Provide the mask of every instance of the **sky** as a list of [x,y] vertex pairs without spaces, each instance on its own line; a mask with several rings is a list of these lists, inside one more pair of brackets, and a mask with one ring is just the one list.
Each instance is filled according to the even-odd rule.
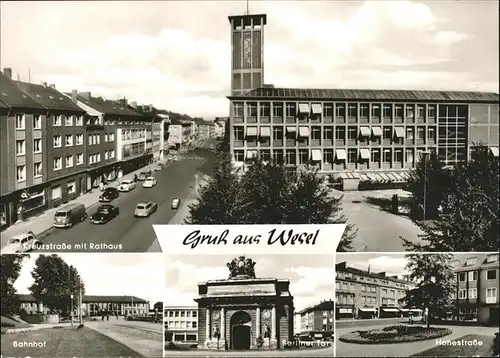
[[[1,33],[0,62],[2,68],[11,67],[14,75],[24,81],[41,82],[54,83],[60,91],[88,91],[113,99],[125,97],[132,101],[208,119],[228,115],[230,79],[230,28],[227,16],[243,14],[246,10],[246,1],[174,1],[154,2],[115,1],[1,2]],[[423,2],[402,0],[344,1],[257,1],[250,1],[250,13],[266,13],[268,21],[265,31],[265,82],[280,87],[313,88],[402,89],[493,91],[499,93],[498,0],[437,0]]]
[[[255,268],[256,278],[278,278],[290,280],[290,291],[294,299],[295,310],[298,311],[307,307],[333,298],[334,282],[334,268],[333,255],[253,255],[248,257],[256,262]],[[234,255],[206,255],[201,259],[199,255],[168,255],[166,261],[164,306],[196,306],[194,299],[198,294],[198,283],[210,280],[227,279],[229,274],[226,264],[234,259]]]
[[[162,299],[164,276],[164,254],[139,254],[131,253],[117,254],[99,253],[93,254],[67,253],[58,255],[69,265],[73,265],[79,272],[85,284],[85,290],[87,295],[127,295],[139,297],[149,301],[151,306]],[[31,273],[34,267],[38,254],[30,254],[29,260],[24,261],[20,276],[15,283],[15,287],[19,293],[30,293],[28,288],[33,282]]]

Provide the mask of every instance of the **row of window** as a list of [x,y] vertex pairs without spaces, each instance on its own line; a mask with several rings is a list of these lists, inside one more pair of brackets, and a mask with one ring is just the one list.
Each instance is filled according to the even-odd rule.
[[146,136],[146,130],[144,129],[123,129],[121,132],[121,139],[124,140],[129,140],[145,138]]
[[91,134],[89,135],[88,136],[88,144],[89,146],[96,145],[100,144],[100,140],[101,138],[100,134]]
[[[478,295],[477,288],[469,288],[468,290],[466,289],[459,289],[458,292],[458,298],[461,299],[477,299]],[[491,288],[486,288],[486,303],[496,303],[497,299],[497,288],[495,287],[489,287]]]
[[[351,283],[343,282],[336,281],[336,289],[339,290],[343,289],[345,291],[349,290],[351,291],[355,291],[356,289],[356,285],[355,283]],[[399,290],[383,288],[380,288],[380,291],[381,295],[386,295],[390,294],[392,296],[396,296],[397,293],[400,296],[404,296],[404,292]],[[375,293],[377,292],[377,288],[376,286],[366,285],[360,285],[360,291],[363,292],[370,292]]]
[[[72,116],[62,115],[52,117],[52,126],[57,127],[63,126],[67,127],[76,126],[83,126],[84,123],[84,116],[70,115]],[[17,130],[25,130],[26,126],[26,118],[25,114],[16,114],[16,121],[15,125]],[[116,123],[119,125],[125,124],[132,125],[138,125],[142,121],[104,120],[104,125],[113,125]],[[42,129],[41,115],[33,115],[33,129]],[[88,118],[85,122],[88,125],[103,125],[102,121],[100,117],[94,117]]]
[[[468,257],[465,262],[465,266],[472,266],[478,264],[479,259],[477,258],[479,257]],[[486,263],[491,263],[499,261],[499,254],[488,254],[486,258]],[[460,264],[460,260],[454,260],[453,264],[455,265],[453,266],[457,266]]]
[[[79,153],[75,155],[68,155],[64,157],[64,168],[70,168],[74,166],[75,165],[77,166],[85,164],[83,162],[83,153]],[[53,159],[53,170],[59,170],[63,169],[63,158],[61,157],[56,157],[54,158]],[[76,158],[76,165],[75,163],[74,158]]]
[[165,316],[168,317],[194,317],[192,318],[198,317],[197,311],[190,310],[192,311],[168,311],[168,315],[166,312]]
[[[64,146],[66,147],[70,147],[74,145],[83,145],[84,138],[84,134],[66,134],[68,135],[64,135]],[[53,138],[53,148],[60,148],[63,146],[62,135],[54,135]]]
[[329,139],[344,140],[355,140],[367,138],[380,138],[398,141],[404,139],[411,140],[415,139],[428,140],[436,140],[436,127],[415,126],[398,127],[388,126],[378,127],[336,126],[324,126],[322,131],[322,126],[312,126],[311,128],[304,126],[299,127],[293,126],[281,126],[265,127],[247,126],[246,129],[242,126],[234,126],[233,130],[234,134],[234,140],[256,139],[258,137],[262,139],[270,138],[272,129],[272,139],[277,140],[303,138],[309,138],[313,140]]
[[197,328],[197,321],[169,321],[165,322],[165,329],[176,329]]
[[[469,282],[478,280],[478,272],[476,271],[471,271],[467,272],[460,272],[458,275],[460,283],[461,282],[469,281]],[[487,280],[493,280],[497,278],[497,271],[498,270],[494,269],[492,270],[488,270],[486,274]]]
[[[16,169],[16,180],[18,183],[26,181],[26,165],[18,165]],[[35,162],[33,168],[33,178],[38,178],[42,176],[43,175],[42,168],[42,163],[40,162]]]
[[[16,155],[26,155],[26,140],[16,140]],[[33,140],[33,152],[34,154],[41,153],[42,151],[42,140],[41,138],[37,138]]]
[[420,153],[426,153],[425,148],[415,150],[414,148],[393,148],[363,148],[359,149],[353,148],[346,149],[323,149],[323,154],[321,149],[287,149],[283,151],[282,149],[266,150],[246,150],[246,157],[245,150],[233,150],[233,157],[235,162],[243,162],[259,156],[264,161],[268,161],[272,159],[285,164],[306,164],[318,162],[331,163],[339,162],[356,163],[369,161],[378,163],[382,160],[383,163],[390,163],[394,162],[399,163],[414,163]]
[[[417,118],[426,119],[436,118],[437,105],[433,104],[395,104],[351,103],[316,103],[276,102],[233,102],[233,117],[257,117],[258,114],[261,117],[280,117],[297,117],[295,116],[328,117],[332,118],[335,112],[335,117],[344,117],[367,118],[370,116],[374,118],[404,118]],[[458,117],[458,105],[455,112],[446,115]]]

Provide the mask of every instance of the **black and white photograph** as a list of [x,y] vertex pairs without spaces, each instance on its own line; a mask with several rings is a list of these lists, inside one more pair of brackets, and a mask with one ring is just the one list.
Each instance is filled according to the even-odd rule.
[[334,356],[333,289],[334,265],[333,255],[269,255],[206,255],[166,255],[164,307],[165,356],[264,356],[298,356]]
[[367,253],[337,254],[335,272],[335,317],[336,355],[343,357],[371,357],[375,356],[400,357],[419,356],[437,357],[485,357],[498,356],[499,336],[499,256],[498,252],[490,253],[471,252],[467,253],[433,253],[381,254]]
[[69,253],[65,254],[10,254],[1,256],[1,356],[6,357],[150,357],[161,357],[163,350],[163,314],[162,289],[164,269],[163,254],[89,254]]
[[[499,143],[498,1],[367,1],[129,1],[79,1],[2,2],[1,7],[1,193],[0,217],[2,253],[72,251],[161,252],[152,224],[253,224],[340,223],[349,224],[337,251],[382,252],[461,252],[498,250],[498,165]],[[63,28],[51,24],[69,23]]]

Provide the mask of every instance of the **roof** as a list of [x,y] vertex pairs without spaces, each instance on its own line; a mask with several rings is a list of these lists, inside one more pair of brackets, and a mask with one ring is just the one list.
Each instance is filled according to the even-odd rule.
[[[458,260],[459,262],[457,266],[453,269],[458,272],[464,271],[468,271],[480,269],[499,268],[498,253],[489,253],[481,254],[472,253],[465,255]],[[477,258],[477,262],[473,265],[466,266],[466,261],[472,258]],[[487,262],[487,258],[492,255],[497,255],[496,261],[491,262]]]
[[380,273],[370,272],[352,267],[347,266],[346,262],[342,262],[336,265],[336,272],[344,272],[366,277],[370,277],[374,278],[381,279],[404,284],[412,284],[412,282],[385,275],[385,273]]
[[41,104],[22,91],[14,82],[2,73],[0,73],[1,102],[7,107],[14,108],[42,109],[47,110]]
[[[127,106],[125,106],[117,101],[107,100],[101,97],[85,96],[79,93],[77,97],[78,101],[79,101],[88,106],[99,112],[106,114],[110,114],[122,116],[131,116],[142,117],[143,115]],[[67,94],[71,97],[71,92]]]
[[80,113],[85,113],[85,111],[72,101],[72,100],[62,93],[53,88],[46,86],[30,83],[19,81],[13,81],[23,92],[27,94],[48,109],[62,110],[66,111],[70,111]]
[[333,308],[334,304],[332,300],[326,300],[328,301],[324,301],[316,305],[308,307],[296,313],[302,314],[315,311],[326,311],[333,310]]
[[207,125],[208,123],[202,118],[195,117],[194,119],[193,117],[194,122],[198,125]]
[[170,120],[170,124],[173,125],[182,125],[181,121],[175,118],[171,118]]
[[371,101],[375,100],[386,101],[394,101],[411,102],[418,101],[463,102],[498,102],[500,98],[497,93],[489,92],[441,91],[394,90],[378,90],[356,89],[317,89],[295,88],[280,88],[262,87],[250,91],[238,96],[230,96],[229,99],[245,98],[278,98],[322,100],[352,100],[357,101],[362,100]]
[[[143,299],[135,296],[118,296],[96,295],[84,295],[81,302],[88,303],[100,302],[119,303],[132,303],[132,301],[135,303],[148,303],[149,301]],[[33,295],[29,294],[17,294],[18,299],[22,302],[38,302]]]

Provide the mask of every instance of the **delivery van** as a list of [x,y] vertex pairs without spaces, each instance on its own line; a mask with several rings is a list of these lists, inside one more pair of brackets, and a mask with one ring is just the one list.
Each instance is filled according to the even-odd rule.
[[54,216],[53,226],[59,228],[71,228],[75,223],[83,221],[87,218],[87,213],[84,205],[80,203],[72,203],[67,205],[57,210]]

